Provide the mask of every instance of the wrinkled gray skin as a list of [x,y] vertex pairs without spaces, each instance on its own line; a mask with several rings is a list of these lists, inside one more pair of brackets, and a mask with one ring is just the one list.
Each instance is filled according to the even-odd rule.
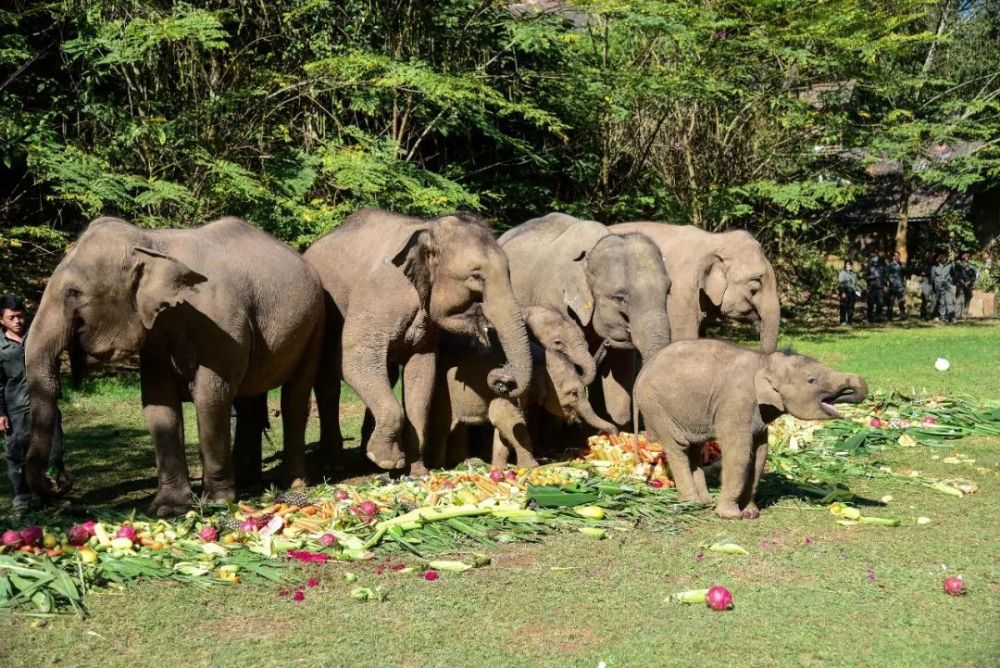
[[595,414],[587,399],[586,384],[594,379],[595,371],[583,333],[574,322],[554,309],[536,306],[523,309],[536,362],[531,385],[516,400],[497,396],[486,383],[487,372],[503,359],[501,351],[495,349],[484,352],[455,337],[442,337],[439,341],[438,373],[431,413],[430,434],[424,460],[427,467],[443,467],[448,450],[458,450],[462,455],[468,453],[465,443],[449,448],[448,443],[462,438],[467,425],[492,424],[495,428],[493,444],[493,466],[499,469],[507,465],[510,452],[515,454],[518,466],[528,468],[537,466],[533,451],[530,425],[526,415],[533,407],[539,407],[570,423],[583,421],[601,432],[618,433],[615,427]]
[[608,229],[617,234],[641,233],[653,241],[660,250],[673,284],[667,300],[672,342],[699,338],[703,318],[717,316],[754,324],[758,327],[762,351],[767,353],[776,351],[780,320],[780,307],[774,270],[756,239],[748,232],[741,230],[718,233],[712,233],[693,226],[679,226],[653,222],[633,222],[613,225]]
[[667,297],[671,284],[659,251],[653,243],[641,234],[614,235],[600,222],[582,220],[558,212],[525,222],[500,236],[499,243],[510,259],[512,287],[521,304],[549,306],[575,319],[583,328],[595,357],[603,358],[598,367],[605,406],[612,422],[621,427],[629,424],[633,350],[638,350],[643,359],[647,359],[670,342],[670,329],[667,313]]
[[721,448],[721,487],[715,511],[723,519],[755,519],[759,514],[754,495],[766,461],[768,424],[785,412],[804,420],[825,420],[838,417],[834,403],[859,403],[867,395],[867,386],[860,376],[833,371],[811,358],[783,352],[765,354],[715,340],[703,339],[672,343],[645,364],[635,385],[635,403],[645,422],[648,438],[662,445],[681,500],[712,504],[701,467],[703,443],[716,438]]
[[[374,430],[367,444],[367,456],[383,469],[402,469],[409,459],[414,475],[422,471],[419,453],[423,449],[435,375],[438,331],[474,338],[487,345],[492,326],[509,364],[488,372],[489,386],[500,395],[516,397],[530,384],[532,365],[525,322],[510,286],[507,259],[484,222],[468,214],[456,214],[429,220],[407,217],[376,209],[364,209],[348,217],[341,225],[314,243],[303,256],[318,272],[327,295],[327,338],[316,389],[321,425],[321,447],[329,469],[341,467],[342,439],[339,423],[340,379],[344,379],[360,396],[374,416]],[[398,365],[403,365],[403,405],[393,396],[392,383]]]
[[52,489],[44,474],[54,425],[53,420],[59,384],[59,361],[62,351],[69,349],[75,377],[79,377],[84,359],[107,361],[139,354],[143,411],[155,446],[159,483],[152,510],[162,516],[182,511],[192,499],[183,438],[182,401],[193,401],[196,407],[205,496],[213,501],[234,499],[233,460],[245,466],[251,479],[260,472],[259,430],[256,453],[239,442],[230,456],[230,409],[237,400],[239,434],[253,441],[247,423],[262,424],[266,391],[281,385],[286,474],[296,482],[305,477],[304,429],[308,415],[308,399],[319,358],[323,324],[323,298],[317,275],[295,252],[262,231],[236,218],[224,218],[192,230],[144,230],[112,217],[93,220],[53,273],[46,288],[25,350],[34,427],[25,471],[32,489],[46,495],[68,491]]

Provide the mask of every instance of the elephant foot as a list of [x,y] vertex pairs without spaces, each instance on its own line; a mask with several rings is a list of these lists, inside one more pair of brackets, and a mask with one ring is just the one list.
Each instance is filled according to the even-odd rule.
[[307,486],[306,476],[303,474],[295,475],[290,477],[287,487],[291,490],[304,490]]
[[425,465],[422,461],[416,461],[411,463],[409,471],[409,476],[415,478],[423,477],[429,474],[429,471]]
[[759,518],[760,513],[759,509],[755,503],[751,502],[742,511],[742,519],[750,520],[754,520]]
[[720,518],[732,520],[743,518],[743,513],[735,502],[721,502],[715,507],[715,512]]
[[[517,466],[522,468],[529,469],[537,468],[539,465],[536,459],[530,454],[527,454],[522,457],[518,457],[517,462]],[[496,467],[499,468],[504,468],[502,467]]]
[[698,493],[697,502],[706,507],[710,507],[714,504],[714,500],[711,494],[707,491],[703,492],[699,491]]
[[401,469],[405,467],[406,461],[405,455],[402,449],[396,444],[390,441],[379,440],[373,435],[368,444],[366,454],[369,459],[382,469],[389,470]]
[[191,502],[191,492],[189,486],[186,490],[160,489],[157,493],[152,502],[150,508],[150,512],[158,517],[169,517],[185,513],[190,508]]
[[235,500],[236,496],[234,486],[227,484],[217,484],[205,483],[203,486],[203,494],[206,499],[211,502],[227,502]]

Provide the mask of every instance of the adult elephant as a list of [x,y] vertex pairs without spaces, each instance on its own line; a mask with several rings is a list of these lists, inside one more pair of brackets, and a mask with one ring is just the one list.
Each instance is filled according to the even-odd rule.
[[241,420],[260,424],[267,390],[281,385],[286,475],[295,480],[305,475],[304,429],[308,415],[308,400],[321,351],[324,301],[317,275],[297,253],[264,232],[236,218],[222,218],[195,229],[146,231],[116,218],[99,218],[91,223],[53,273],[47,285],[26,346],[27,373],[33,428],[26,466],[27,480],[34,491],[51,496],[68,490],[54,489],[44,473],[53,432],[61,352],[68,349],[77,379],[85,359],[108,361],[139,354],[143,412],[155,446],[159,482],[152,509],[160,516],[172,514],[189,505],[191,492],[183,435],[182,400],[196,404],[204,496],[215,501],[234,499],[233,460],[259,473],[260,452],[230,452],[230,419],[233,402],[237,400],[239,434]]
[[671,333],[667,315],[667,297],[671,283],[658,248],[644,235],[636,233],[616,235],[600,222],[583,220],[561,213],[552,213],[514,227],[499,238],[500,245],[510,258],[512,287],[522,305],[549,306],[575,319],[584,330],[599,361],[598,368],[605,407],[613,423],[622,428],[629,423],[633,351],[637,349],[643,359],[647,359],[670,342]]
[[672,286],[667,300],[672,341],[698,339],[704,315],[719,316],[757,324],[763,353],[776,351],[780,320],[780,307],[774,270],[765,256],[759,243],[750,233],[740,230],[712,233],[693,226],[679,226],[653,222],[630,222],[610,226],[611,231],[620,235],[640,233],[652,240],[659,249],[670,275]]
[[[490,387],[502,396],[516,397],[531,383],[532,361],[524,319],[511,288],[507,259],[486,224],[472,214],[458,213],[429,220],[399,215],[378,209],[364,209],[352,215],[310,247],[303,257],[317,270],[327,295],[327,339],[316,390],[321,426],[321,448],[330,468],[339,468],[343,445],[339,421],[340,382],[342,378],[357,392],[374,416],[374,430],[367,443],[367,457],[384,469],[402,469],[408,460],[419,473],[435,377],[437,330],[475,338],[487,347],[490,327],[494,327],[508,364],[487,373]],[[391,389],[398,366],[403,364],[403,408]]]

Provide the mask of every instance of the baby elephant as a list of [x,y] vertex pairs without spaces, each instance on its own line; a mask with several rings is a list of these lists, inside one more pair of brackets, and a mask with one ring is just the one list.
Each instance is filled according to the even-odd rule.
[[539,406],[569,423],[582,420],[596,429],[617,434],[615,426],[596,415],[587,398],[586,387],[597,372],[581,328],[564,315],[550,307],[534,306],[522,309],[535,361],[531,384],[519,398],[511,399],[498,396],[489,387],[486,376],[503,354],[499,349],[485,352],[477,350],[464,339],[453,337],[439,339],[438,372],[432,406],[427,450],[424,457],[427,466],[442,466],[449,438],[465,425],[492,424],[495,428],[493,444],[493,466],[499,468],[507,464],[510,451],[515,451],[518,466],[529,468],[536,466],[526,414]]
[[659,351],[643,368],[635,386],[636,405],[644,419],[649,440],[661,443],[681,499],[709,505],[713,502],[700,467],[702,443],[715,438],[721,447],[721,488],[715,511],[725,519],[756,519],[760,513],[753,498],[766,461],[768,424],[785,412],[804,420],[824,420],[839,417],[834,403],[858,403],[866,397],[868,387],[860,376],[833,371],[812,358],[787,352],[765,354],[714,340],[703,339],[676,342]]

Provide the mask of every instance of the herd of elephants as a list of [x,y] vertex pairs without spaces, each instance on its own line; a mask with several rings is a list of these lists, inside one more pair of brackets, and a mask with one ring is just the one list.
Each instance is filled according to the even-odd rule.
[[[33,490],[49,497],[67,492],[44,474],[56,421],[61,355],[66,350],[75,377],[90,363],[138,355],[144,416],[155,446],[158,485],[152,508],[161,517],[186,510],[192,497],[184,440],[182,401],[195,404],[202,469],[202,493],[208,500],[228,500],[261,481],[261,435],[268,418],[267,391],[280,386],[284,474],[292,485],[343,469],[343,437],[340,426],[341,380],[355,390],[367,408],[361,448],[380,468],[418,475],[467,454],[463,433],[469,425],[493,425],[493,465],[536,466],[531,440],[546,413],[608,433],[631,426],[642,416],[650,440],[661,442],[681,499],[711,504],[700,457],[701,444],[715,437],[722,448],[721,486],[715,512],[725,518],[756,518],[755,489],[766,459],[768,422],[786,412],[808,420],[836,417],[835,402],[860,402],[868,391],[862,378],[828,369],[810,358],[776,350],[781,312],[775,275],[758,242],[746,231],[713,232],[647,221],[607,225],[555,212],[518,225],[497,238],[481,219],[463,212],[426,220],[367,208],[352,215],[301,254],[238,218],[223,218],[194,229],[143,229],[107,216],[91,222],[48,280],[25,350],[33,430],[24,474]],[[699,337],[704,318],[715,316],[756,323],[760,334],[760,351]],[[308,470],[304,436],[314,390],[320,420],[322,472]],[[402,402],[393,392],[401,374]]]

